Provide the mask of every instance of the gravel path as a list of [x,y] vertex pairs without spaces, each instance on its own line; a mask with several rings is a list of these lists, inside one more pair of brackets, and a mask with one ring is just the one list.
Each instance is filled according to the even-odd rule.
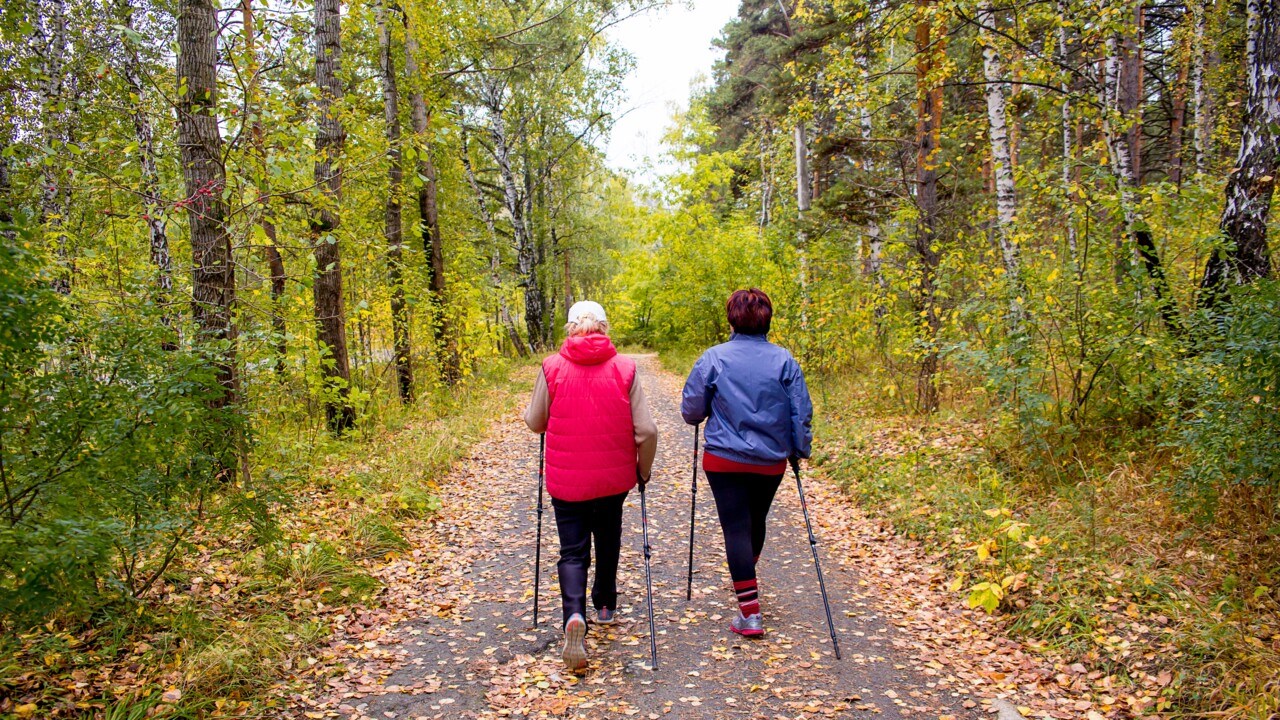
[[[380,565],[375,572],[386,585],[388,611],[356,618],[322,663],[332,669],[319,698],[295,696],[299,716],[383,718],[548,717],[814,718],[819,717],[978,718],[999,689],[993,680],[948,660],[950,641],[931,618],[951,614],[964,620],[957,632],[973,640],[968,611],[935,607],[901,588],[937,588],[941,574],[920,563],[918,553],[855,513],[842,496],[814,477],[805,481],[844,659],[834,660],[793,479],[785,479],[771,515],[769,538],[759,568],[767,637],[749,641],[728,632],[733,599],[712,497],[699,471],[693,601],[684,601],[693,434],[677,414],[682,379],[662,371],[652,356],[638,356],[649,400],[661,433],[658,459],[648,492],[659,667],[650,671],[638,492],[627,498],[620,580],[621,624],[610,629],[593,627],[588,635],[589,669],[581,677],[564,671],[559,659],[559,590],[555,580],[556,536],[549,502],[544,520],[540,627],[533,628],[531,596],[538,440],[516,418],[504,419],[442,486],[443,509],[423,534],[409,538],[415,549]],[[1020,654],[1018,647],[987,636],[991,651]]]

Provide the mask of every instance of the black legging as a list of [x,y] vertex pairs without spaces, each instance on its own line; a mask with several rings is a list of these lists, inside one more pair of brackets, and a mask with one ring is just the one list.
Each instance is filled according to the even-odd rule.
[[617,573],[619,561],[623,507],[628,493],[624,493],[581,502],[569,502],[552,498],[560,544],[558,571],[561,589],[564,622],[575,612],[586,616],[586,587],[588,570],[591,564],[591,545],[594,537],[596,556],[596,569],[592,592],[592,603],[597,609],[606,608],[617,610]]
[[763,550],[766,536],[766,519],[783,475],[766,475],[750,473],[705,472],[713,494],[724,536],[727,560],[734,583],[756,579],[755,562]]

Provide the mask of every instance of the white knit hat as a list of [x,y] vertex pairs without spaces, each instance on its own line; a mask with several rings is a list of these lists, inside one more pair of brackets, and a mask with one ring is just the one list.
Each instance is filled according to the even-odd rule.
[[568,312],[567,319],[567,323],[573,324],[579,321],[584,314],[591,314],[595,316],[598,321],[607,322],[607,318],[604,310],[602,306],[594,301],[580,301],[573,304]]

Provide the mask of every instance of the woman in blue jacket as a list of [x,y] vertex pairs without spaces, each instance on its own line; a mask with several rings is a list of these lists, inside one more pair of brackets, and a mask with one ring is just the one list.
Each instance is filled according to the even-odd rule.
[[683,389],[682,414],[688,424],[706,422],[703,467],[714,497],[724,536],[727,559],[740,610],[730,625],[735,633],[754,638],[764,634],[755,567],[764,546],[767,514],[790,459],[810,457],[812,406],[802,370],[788,351],[767,341],[772,314],[772,303],[764,291],[754,288],[734,292],[726,304],[728,319],[733,331],[729,341],[706,350],[694,366]]

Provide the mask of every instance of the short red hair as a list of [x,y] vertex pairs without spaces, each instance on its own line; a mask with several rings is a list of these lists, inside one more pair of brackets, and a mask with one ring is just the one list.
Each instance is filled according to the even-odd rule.
[[772,304],[767,294],[758,288],[734,291],[726,303],[727,318],[736,333],[749,335],[763,335],[769,333],[772,314]]

